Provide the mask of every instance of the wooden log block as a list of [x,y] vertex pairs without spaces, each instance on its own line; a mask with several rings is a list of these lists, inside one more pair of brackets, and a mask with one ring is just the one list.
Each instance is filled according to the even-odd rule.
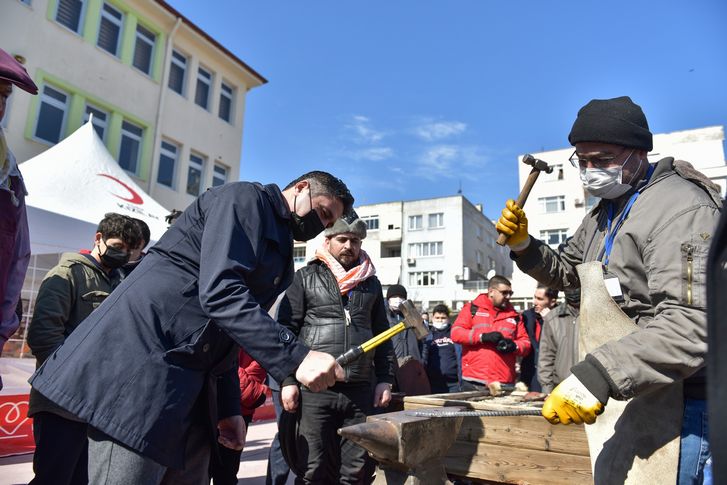
[[532,450],[482,443],[455,442],[445,457],[445,467],[449,473],[476,479],[506,483],[529,484],[559,484],[577,485],[593,483],[589,457]]

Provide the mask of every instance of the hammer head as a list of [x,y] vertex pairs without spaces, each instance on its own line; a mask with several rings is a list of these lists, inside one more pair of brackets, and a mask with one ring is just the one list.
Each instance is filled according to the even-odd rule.
[[548,165],[545,161],[538,159],[529,154],[525,154],[523,157],[522,162],[533,167],[533,169],[546,172],[547,173],[552,173],[553,168]]
[[414,329],[417,340],[422,340],[430,333],[424,324],[420,313],[411,300],[405,300],[399,305],[399,310],[404,317],[404,321],[405,327]]

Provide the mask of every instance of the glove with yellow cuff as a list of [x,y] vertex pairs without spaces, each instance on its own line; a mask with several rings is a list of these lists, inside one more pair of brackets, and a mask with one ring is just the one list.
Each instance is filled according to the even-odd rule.
[[528,222],[524,211],[518,206],[514,200],[510,199],[506,203],[506,207],[502,210],[502,214],[496,225],[496,229],[498,232],[508,236],[506,243],[512,251],[523,251],[530,245],[530,236],[528,233]]
[[604,370],[595,358],[588,355],[585,360],[572,368],[573,373],[557,386],[547,398],[542,409],[542,414],[551,424],[591,424],[595,422],[598,415],[602,414],[608,401],[610,390],[609,379],[603,375]]

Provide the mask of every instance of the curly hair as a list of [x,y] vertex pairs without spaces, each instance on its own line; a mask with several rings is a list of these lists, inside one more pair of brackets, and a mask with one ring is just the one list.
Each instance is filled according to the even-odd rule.
[[129,217],[115,213],[107,213],[104,218],[100,222],[97,228],[97,232],[100,232],[105,240],[112,238],[116,238],[120,239],[130,248],[136,248],[142,242],[143,238],[141,228],[135,220]]

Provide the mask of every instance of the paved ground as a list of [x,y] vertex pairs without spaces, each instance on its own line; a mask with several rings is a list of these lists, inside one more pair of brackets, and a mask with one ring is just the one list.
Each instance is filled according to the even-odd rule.
[[[238,485],[261,485],[265,483],[268,448],[276,430],[275,421],[253,423],[249,428],[246,447],[242,454],[240,470],[238,474]],[[26,484],[33,478],[32,467],[32,455],[29,454],[6,458],[0,458],[0,485],[7,485]],[[292,484],[292,478],[287,483]]]

